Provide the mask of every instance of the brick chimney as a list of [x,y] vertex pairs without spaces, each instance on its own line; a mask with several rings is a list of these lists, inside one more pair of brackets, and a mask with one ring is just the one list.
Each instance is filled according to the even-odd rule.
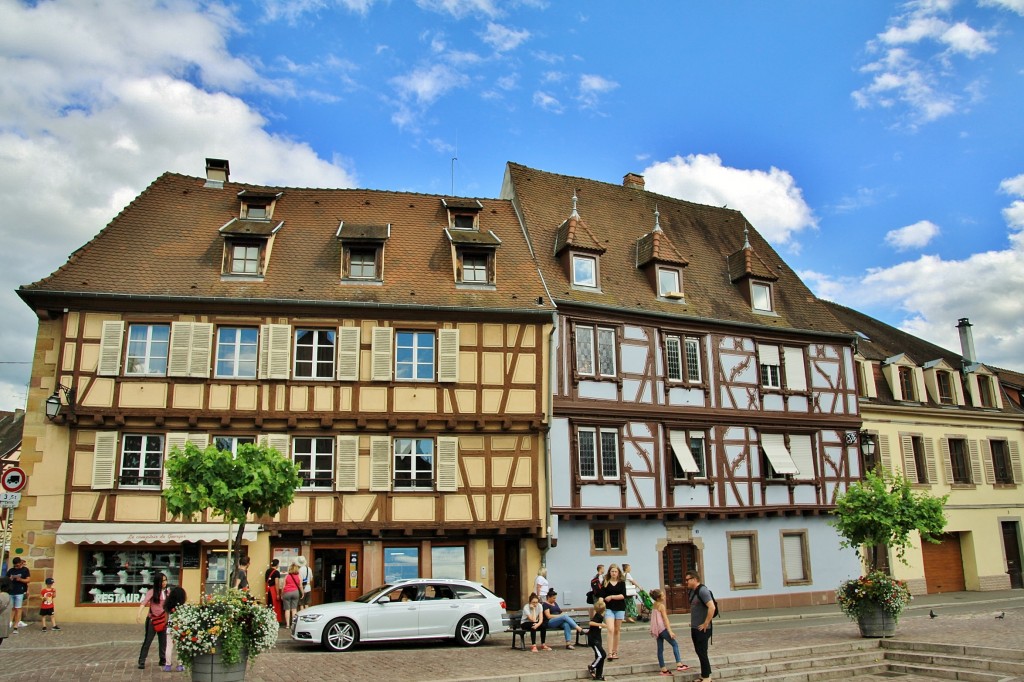
[[639,174],[630,172],[623,177],[623,185],[628,188],[642,190],[645,188],[645,181],[643,176]]
[[957,325],[961,343],[962,355],[967,364],[972,364],[976,363],[976,359],[971,326],[968,318],[960,318]]
[[222,188],[224,183],[228,181],[229,177],[229,162],[225,159],[206,158],[206,173],[207,181],[204,187],[209,187]]

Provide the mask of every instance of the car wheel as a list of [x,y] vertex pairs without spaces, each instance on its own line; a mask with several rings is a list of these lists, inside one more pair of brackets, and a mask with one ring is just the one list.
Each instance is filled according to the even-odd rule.
[[481,644],[484,640],[487,634],[487,628],[485,620],[481,617],[477,615],[470,615],[462,619],[457,626],[456,637],[459,643],[464,646],[475,646]]
[[322,634],[322,646],[329,651],[340,652],[349,650],[359,641],[359,633],[355,624],[351,621],[344,618],[340,618],[332,621],[326,626]]

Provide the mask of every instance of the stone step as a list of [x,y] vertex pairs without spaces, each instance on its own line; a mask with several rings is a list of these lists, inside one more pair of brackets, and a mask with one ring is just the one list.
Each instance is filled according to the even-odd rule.
[[915,664],[909,664],[894,662],[889,662],[887,667],[890,672],[897,673],[918,675],[930,678],[940,679],[959,680],[967,682],[1004,682],[1010,679],[1020,679],[1015,676],[1009,677],[1005,673],[989,672],[978,670],[966,670],[961,667],[946,667],[933,665]]
[[910,665],[927,665],[948,668],[965,668],[1000,673],[1004,675],[1024,675],[1024,661],[1014,661],[1002,659],[993,656],[984,658],[930,653],[918,651],[903,651],[894,649],[885,651],[885,659],[893,664],[900,663]]

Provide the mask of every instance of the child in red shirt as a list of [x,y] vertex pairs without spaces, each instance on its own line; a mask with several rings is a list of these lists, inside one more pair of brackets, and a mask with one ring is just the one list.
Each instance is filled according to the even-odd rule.
[[60,631],[60,627],[56,623],[54,616],[56,594],[56,590],[54,586],[55,582],[53,578],[47,578],[40,594],[41,598],[41,603],[40,614],[42,621],[42,632],[48,631],[47,624],[48,617],[53,631]]

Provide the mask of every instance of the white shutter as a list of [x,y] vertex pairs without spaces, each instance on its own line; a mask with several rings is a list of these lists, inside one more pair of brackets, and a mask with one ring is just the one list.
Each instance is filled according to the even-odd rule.
[[982,482],[982,475],[979,451],[979,444],[977,440],[968,440],[968,445],[970,461],[970,466],[972,479],[972,483],[977,484]]
[[114,485],[116,466],[116,456],[118,437],[118,433],[113,431],[100,431],[95,434],[94,453],[92,479],[92,488],[97,490],[104,489],[113,489]]
[[887,435],[878,434],[878,449],[883,471],[889,473],[893,473],[889,440]]
[[803,349],[794,347],[784,347],[786,386],[788,390],[798,390],[802,391],[807,389],[806,369]]
[[795,477],[801,479],[813,479],[815,475],[812,437],[809,435],[790,435],[790,450],[793,461],[798,471]]
[[670,446],[682,471],[688,473],[697,473],[701,470],[693,455],[688,444],[685,431],[670,430],[669,433]]
[[458,382],[459,350],[459,329],[439,329],[438,334],[438,382]]
[[173,322],[171,326],[167,368],[167,376],[176,377],[189,377],[190,353],[192,341],[192,322]]
[[358,488],[358,452],[359,436],[336,436],[336,463],[335,490],[345,492],[355,492]]
[[459,439],[455,437],[438,437],[437,442],[438,457],[437,462],[437,492],[455,492],[458,488],[458,447]]
[[97,373],[102,376],[115,376],[119,374],[124,331],[124,321],[104,321],[102,325]]
[[788,581],[803,581],[807,579],[805,571],[804,550],[803,535],[799,534],[792,533],[783,535],[783,544],[785,579]]
[[920,367],[914,367],[912,370],[912,377],[914,382],[917,401],[927,403],[927,396],[925,386],[923,369]]
[[1022,468],[1020,448],[1016,441],[1010,441],[1009,443],[1010,457],[1014,483],[1019,484],[1024,483],[1024,475],[1022,475]]
[[778,346],[768,345],[758,345],[758,351],[759,363],[769,365],[779,365],[780,363]]
[[901,435],[900,439],[902,447],[902,451],[904,471],[904,475],[910,483],[918,483],[920,479],[917,470],[914,454],[912,437],[908,435]]
[[337,356],[337,379],[343,381],[358,381],[359,377],[360,343],[360,335],[361,329],[357,327],[340,327],[338,331]]
[[991,444],[991,440],[986,440],[982,449],[983,467],[988,484],[993,484],[996,482]]
[[391,452],[391,441],[389,437],[374,436],[370,440],[370,492],[386,492],[391,490],[390,460]]
[[769,460],[775,473],[780,475],[787,474],[799,474],[799,470],[794,462],[790,453],[785,447],[784,436],[781,434],[766,434],[762,433],[760,438],[761,440],[761,446]]
[[934,441],[930,438],[924,437],[922,438],[927,466],[928,482],[933,485],[938,484],[937,466],[935,454]]
[[210,376],[212,347],[214,326],[210,323],[192,323],[192,329],[188,376],[193,377],[207,378]]
[[375,381],[390,381],[392,377],[393,339],[394,330],[390,327],[374,327],[372,332],[371,371],[371,379]]
[[176,447],[183,452],[187,443],[190,442],[200,449],[205,449],[209,442],[209,435],[205,433],[172,432],[166,435],[165,440],[164,464],[162,478],[162,486],[165,490],[169,486],[169,482],[166,464],[167,460],[171,454],[172,450]]
[[940,439],[940,450],[943,462],[947,485],[952,485],[954,481],[948,438],[944,437]]
[[289,379],[290,365],[291,325],[268,324],[260,326],[260,336],[259,379]]
[[737,585],[745,585],[754,583],[754,577],[752,547],[752,538],[747,536],[730,537],[730,558],[732,565],[732,571],[734,580]]
[[291,459],[290,446],[290,439],[289,434],[269,433],[259,435],[259,444],[276,450],[287,459]]

